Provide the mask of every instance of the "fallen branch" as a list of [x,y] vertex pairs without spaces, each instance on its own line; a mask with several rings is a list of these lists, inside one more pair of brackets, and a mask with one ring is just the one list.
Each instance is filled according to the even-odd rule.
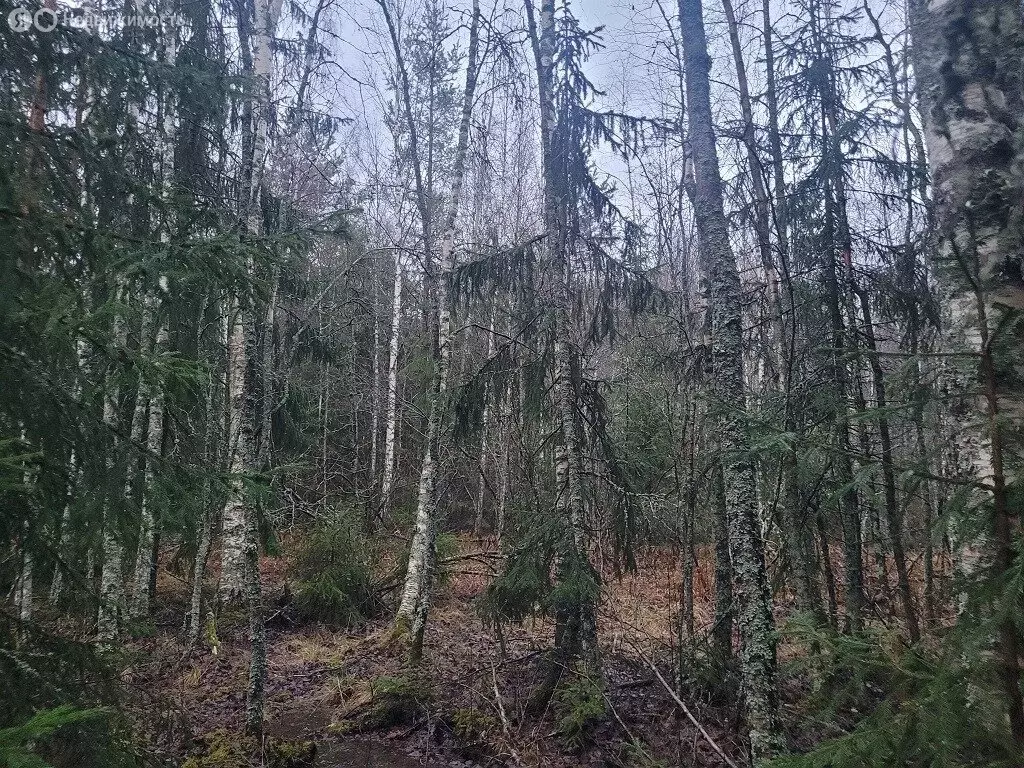
[[501,553],[488,551],[482,551],[469,553],[443,558],[438,561],[438,565],[446,564],[463,560],[487,558],[500,559],[504,557]]
[[651,659],[647,658],[635,645],[634,649],[643,660],[652,670],[665,689],[690,721],[698,730],[707,742],[730,768],[739,768],[737,764],[731,760],[701,724],[694,716],[689,709],[663,677]]
[[516,750],[511,745],[511,730],[510,725],[502,700],[496,676],[496,668],[493,660],[491,663],[491,674],[496,704],[502,726],[503,734],[506,741],[506,745],[512,756],[516,765],[522,765],[522,759]]
[[646,687],[655,682],[655,678],[646,678],[637,680],[620,683],[616,687],[621,690],[625,690]]

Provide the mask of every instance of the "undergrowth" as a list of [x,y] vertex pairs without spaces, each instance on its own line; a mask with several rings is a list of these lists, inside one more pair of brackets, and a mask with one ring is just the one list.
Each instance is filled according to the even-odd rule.
[[291,572],[296,584],[295,603],[300,616],[309,621],[317,621],[334,627],[354,627],[378,615],[381,607],[376,591],[369,556],[371,549],[353,514],[342,511],[320,521],[302,538],[292,557]]

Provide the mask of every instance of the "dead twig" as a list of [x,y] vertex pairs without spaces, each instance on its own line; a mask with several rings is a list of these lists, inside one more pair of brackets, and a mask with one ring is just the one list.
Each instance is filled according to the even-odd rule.
[[514,760],[516,765],[522,765],[522,760],[519,754],[511,745],[510,732],[511,728],[505,711],[496,676],[496,668],[492,660],[491,667],[491,674],[496,705],[499,715],[508,750],[509,750]]
[[649,666],[662,685],[677,705],[713,749],[730,768],[738,768],[738,764],[731,760],[703,726],[694,716],[689,709],[663,677],[651,659],[647,658],[635,645],[634,649],[645,663]]

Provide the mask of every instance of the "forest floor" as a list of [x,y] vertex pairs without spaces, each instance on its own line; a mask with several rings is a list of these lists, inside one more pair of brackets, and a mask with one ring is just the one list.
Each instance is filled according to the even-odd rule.
[[[684,687],[684,702],[706,735],[686,717],[647,662],[654,658],[665,682],[676,679],[679,565],[669,550],[649,550],[640,557],[635,571],[618,578],[608,572],[598,621],[607,713],[588,726],[583,744],[567,745],[560,732],[557,702],[540,717],[524,714],[529,693],[542,678],[543,653],[552,646],[552,624],[541,619],[503,628],[504,646],[493,628],[482,624],[474,605],[490,575],[472,559],[459,560],[437,595],[426,633],[424,657],[414,693],[415,706],[392,724],[364,733],[342,733],[341,722],[367,700],[375,681],[400,679],[404,676],[401,651],[388,643],[387,616],[350,631],[286,622],[274,607],[269,610],[265,765],[313,765],[266,758],[275,741],[315,741],[317,766],[324,768],[414,768],[466,768],[490,765],[551,766],[602,766],[629,768],[726,765],[709,741],[741,765],[743,753],[736,700],[696,681]],[[242,729],[249,653],[245,623],[241,616],[220,621],[217,653],[205,642],[188,658],[182,658],[180,636],[187,595],[182,580],[160,571],[155,634],[133,641],[124,678],[137,695],[149,749],[178,765],[193,757],[188,768],[226,768],[238,764],[227,749],[217,763],[218,739]],[[262,565],[267,606],[273,606],[285,590],[287,567],[283,559],[267,558]],[[710,624],[713,577],[704,569],[695,575],[695,617],[698,628]],[[488,548],[466,536],[459,541],[463,554]],[[799,690],[783,691],[790,711],[801,698]],[[793,740],[806,741],[807,734],[789,734]],[[794,711],[783,718],[795,723]]]

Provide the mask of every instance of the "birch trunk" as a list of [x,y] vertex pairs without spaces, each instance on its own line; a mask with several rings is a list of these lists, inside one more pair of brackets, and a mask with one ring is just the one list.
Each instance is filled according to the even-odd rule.
[[[29,520],[25,520],[23,531],[17,550],[20,562],[14,588],[14,606],[19,620],[23,623],[28,623],[33,619],[34,577],[34,563],[31,550],[26,541],[30,528]],[[31,504],[32,492],[32,477],[26,465],[23,465],[22,483],[24,496],[27,504]],[[21,441],[27,448],[27,436],[23,427],[21,433]]]
[[[255,429],[256,410],[252,383],[248,375],[250,352],[258,348],[253,337],[255,310],[250,301],[236,295],[231,298],[228,376],[229,380],[231,457],[229,467],[232,477],[232,487],[223,511],[222,526],[222,552],[220,595],[221,602],[239,602],[246,596],[246,579],[259,579],[259,574],[246,574],[246,554],[249,511],[242,479],[243,474],[254,470],[258,459]],[[259,237],[263,232],[261,197],[269,143],[270,92],[273,57],[271,45],[281,8],[281,0],[256,0],[253,25],[250,31],[245,6],[240,6],[239,30],[243,61],[248,74],[253,80],[253,94],[249,104],[252,138],[251,166],[244,175],[249,181],[244,208],[246,230],[250,237]],[[252,273],[252,260],[248,257],[247,272]],[[248,53],[251,41],[252,53]]]
[[20,564],[14,587],[14,607],[19,620],[23,623],[31,622],[33,615],[33,596],[34,592],[33,579],[33,559],[31,553],[24,547],[24,539],[22,539],[20,550]]
[[[153,499],[155,491],[154,457],[160,457],[163,443],[164,395],[161,387],[157,386],[153,390],[149,403],[149,413],[145,455],[143,459],[144,466],[141,505],[141,520],[134,574],[134,592],[129,616],[134,619],[142,619],[149,616],[151,578],[156,567],[154,542],[155,538],[155,524]],[[168,337],[166,323],[160,321],[153,350],[158,355],[165,349]],[[155,313],[160,311],[155,305],[151,312]]]
[[[478,472],[479,476],[475,507],[474,525],[473,532],[474,536],[479,537],[483,529],[484,513],[487,485],[487,471],[489,448],[489,431],[490,411],[489,384],[485,387],[480,454],[478,464]],[[494,356],[494,309],[492,309],[488,330],[487,360]]]
[[260,362],[261,394],[260,405],[260,424],[256,466],[261,472],[271,469],[273,458],[273,441],[272,426],[275,398],[275,383],[274,332],[276,320],[278,295],[280,279],[280,269],[276,264],[272,267],[270,279],[270,293],[264,317],[260,342],[261,357]]
[[[469,33],[466,80],[463,92],[457,144],[453,161],[451,198],[445,214],[440,245],[440,274],[437,278],[437,345],[434,376],[428,419],[425,454],[420,476],[415,525],[400,606],[396,616],[395,627],[401,633],[408,631],[410,640],[410,659],[415,662],[421,657],[424,632],[429,612],[436,560],[437,510],[436,474],[440,453],[442,430],[447,407],[452,345],[451,280],[455,264],[454,237],[462,195],[469,141],[469,132],[478,72],[478,55],[480,12],[478,0],[474,0]],[[415,122],[401,47],[391,16],[382,0],[381,6],[385,13],[400,68],[405,112],[411,135],[415,135]],[[430,232],[430,221],[421,179],[417,170],[417,189],[420,197],[425,234]],[[430,254],[430,238],[425,237],[428,259]]]
[[[123,580],[123,552],[118,514],[118,504],[125,497],[114,490],[111,482],[104,505],[102,535],[102,561],[97,622],[97,640],[104,645],[112,644],[118,637],[124,599]],[[119,443],[115,433],[118,427],[119,388],[114,378],[115,364],[110,364],[107,370],[103,409],[103,422],[109,434],[105,463],[108,479],[115,476]],[[112,333],[113,347],[115,351],[123,349],[126,344],[126,330],[123,318],[119,310],[114,317]],[[141,441],[141,434],[137,434],[136,419],[138,408],[137,404],[128,430],[133,442]],[[121,301],[124,288],[119,283],[115,288],[115,301]],[[138,421],[141,429],[141,417]]]
[[[373,323],[370,402],[371,401],[370,447],[369,454],[369,494],[370,504],[369,509],[373,510],[373,495],[377,488],[379,441],[381,404],[380,391],[380,353],[381,333],[379,289],[378,281],[374,278],[372,285],[373,301]],[[369,527],[373,530],[379,518],[377,514],[372,514],[368,519]],[[376,512],[381,508],[378,503]]]
[[395,464],[398,412],[398,372],[400,340],[402,291],[403,274],[400,260],[396,257],[388,364],[387,403],[383,468],[378,517],[378,527],[383,528],[390,516],[395,475]]
[[[203,513],[196,556],[193,564],[191,597],[186,629],[186,648],[190,650],[195,647],[198,640],[203,619],[203,590],[207,564],[211,548],[216,509],[212,483],[208,475],[203,484]],[[222,400],[223,369],[219,366],[211,372],[207,387],[206,404],[206,431],[204,445],[207,464],[211,471],[222,468],[221,454],[218,448],[223,435],[218,428],[222,421],[220,417]],[[226,319],[220,317],[221,303],[219,299],[214,302],[214,315],[219,325],[224,323]],[[217,338],[223,339],[226,334],[223,329]],[[196,346],[201,349],[203,345],[201,338]]]
[[[240,474],[256,467],[255,423],[256,410],[250,381],[247,377],[249,350],[255,348],[253,315],[255,307],[240,306],[232,328],[233,356],[230,374],[237,389],[232,391],[232,412],[240,421],[232,468],[233,484],[229,504],[236,507],[234,518],[240,521],[240,549],[237,553],[242,579],[242,589],[249,617],[250,661],[246,705],[245,728],[248,733],[261,736],[263,728],[264,692],[266,669],[266,650],[259,557],[258,522],[256,512],[249,508]],[[262,197],[266,159],[269,149],[269,126],[271,115],[271,79],[273,68],[273,52],[271,47],[283,0],[255,0],[254,23],[252,34],[252,74],[254,91],[251,107],[253,130],[253,155],[246,220],[248,235],[258,238],[263,232]],[[244,317],[247,328],[241,327]],[[247,25],[242,21],[240,31]],[[269,450],[269,434],[266,441]]]
[[686,75],[686,88],[690,139],[693,156],[694,209],[699,242],[711,288],[714,375],[721,404],[726,410],[719,423],[733,582],[740,636],[741,673],[753,765],[763,765],[784,748],[784,742],[778,719],[778,695],[776,683],[776,634],[761,536],[757,521],[757,503],[754,468],[749,457],[750,442],[745,423],[741,286],[724,213],[722,185],[712,122],[709,74],[710,65],[700,0],[679,0],[679,10]]
[[244,554],[247,510],[242,475],[250,469],[253,463],[251,414],[246,407],[246,375],[248,360],[243,314],[238,297],[231,295],[228,312],[227,366],[229,462],[228,469],[231,476],[231,486],[222,513],[221,527],[222,545],[220,579],[218,591],[221,604],[235,603],[242,599],[245,567]]
[[[960,551],[975,552],[980,563],[991,562],[995,574],[1004,574],[1012,566],[1018,522],[1011,513],[1007,485],[1019,480],[1019,445],[1004,445],[1011,435],[1005,424],[1019,424],[1024,416],[1024,397],[1019,386],[1021,325],[1020,310],[1024,309],[1024,283],[1021,279],[1024,235],[1019,224],[1020,202],[1024,195],[1024,167],[1020,148],[1024,145],[1024,94],[1020,87],[1020,63],[1024,58],[1024,10],[1018,0],[941,0],[927,4],[919,0],[911,4],[912,51],[924,117],[925,138],[932,175],[938,241],[936,273],[942,283],[952,320],[947,346],[964,356],[951,364],[957,414],[965,424],[963,443],[976,476],[984,482],[986,492],[978,509],[986,518],[987,536],[979,538],[963,533],[973,526],[957,525]],[[1021,692],[1021,638],[1011,617],[1001,624],[997,643],[1012,738],[1024,753],[1024,699]],[[1020,614],[1020,603],[1000,607],[1010,617]],[[981,381],[982,397],[973,396],[974,384]]]
[[[150,589],[155,580],[156,559],[155,542],[155,524],[153,504],[155,475],[153,458],[160,455],[163,441],[164,395],[162,387],[158,384],[146,387],[150,395],[146,450],[143,460],[143,478],[141,506],[141,520],[134,574],[133,600],[128,613],[134,620],[149,616]],[[174,162],[174,144],[176,113],[172,88],[167,88],[160,128],[159,173],[164,200],[170,202]],[[177,54],[177,28],[171,24],[161,30],[161,38],[164,42],[163,63],[168,70],[175,66]],[[168,338],[168,330],[165,321],[157,320],[157,333],[151,350],[158,356],[165,350]],[[155,295],[147,295],[145,311],[149,314],[151,324],[160,312],[160,299]],[[161,243],[167,245],[170,241],[170,220],[157,221]],[[161,276],[159,288],[162,293],[166,288],[166,277]],[[173,7],[166,3],[163,7],[169,17]]]

